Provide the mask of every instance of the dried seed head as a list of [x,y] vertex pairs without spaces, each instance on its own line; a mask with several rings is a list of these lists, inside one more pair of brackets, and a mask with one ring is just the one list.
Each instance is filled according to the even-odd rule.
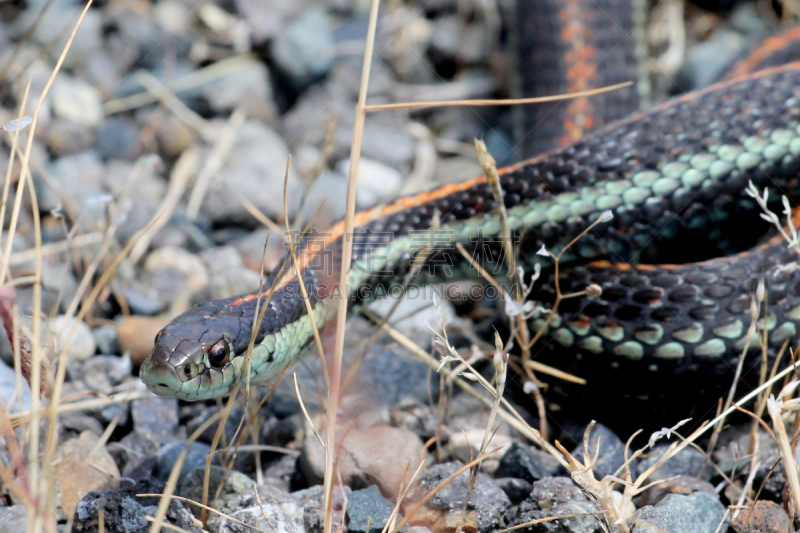
[[597,284],[589,284],[585,290],[587,296],[594,298],[602,296],[602,288]]

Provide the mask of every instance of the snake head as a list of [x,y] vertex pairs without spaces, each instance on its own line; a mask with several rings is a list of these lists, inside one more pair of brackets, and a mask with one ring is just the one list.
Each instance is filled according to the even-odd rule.
[[[257,311],[256,299],[248,294],[240,297],[213,301],[191,309],[175,318],[156,335],[153,351],[141,366],[140,377],[151,391],[161,396],[174,396],[187,400],[203,400],[230,394],[238,377],[246,367],[246,355]],[[313,339],[303,300],[290,300],[295,305],[288,305],[277,295],[265,310],[257,331],[249,364],[250,383],[267,383],[277,377],[292,363],[296,361]]]
[[[252,328],[251,315],[238,308],[207,306],[199,306],[191,309],[177,317],[156,335],[153,351],[143,364],[139,376],[151,391],[161,396],[173,396],[188,400],[201,400],[221,396],[230,393],[243,366]],[[263,329],[257,333],[255,355],[269,359],[268,344],[261,344],[265,337]]]

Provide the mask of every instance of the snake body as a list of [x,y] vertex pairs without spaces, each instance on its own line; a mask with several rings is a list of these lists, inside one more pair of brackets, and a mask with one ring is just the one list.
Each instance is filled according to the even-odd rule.
[[[747,249],[761,230],[758,205],[746,192],[749,181],[777,198],[783,193],[793,198],[800,185],[800,63],[793,63],[742,76],[678,98],[592,131],[573,142],[500,171],[504,203],[521,259],[537,259],[550,274],[548,258],[534,255],[542,246],[556,254],[600,217],[604,218],[561,257],[561,291],[581,291],[590,283],[601,285],[602,296],[564,300],[535,357],[629,394],[667,401],[679,394],[727,389],[754,318],[775,346],[796,338],[800,324],[800,273],[788,268],[796,259],[783,241],[775,240]],[[254,326],[255,344],[249,366],[251,383],[269,382],[312,350],[314,338],[309,308],[320,328],[333,320],[337,303],[333,293],[341,258],[343,223],[302,243],[297,258],[300,274],[280,272],[259,291],[233,298],[207,302],[177,317],[156,336],[154,350],[141,369],[141,379],[156,393],[196,401],[228,394],[246,366],[245,356]],[[399,199],[356,214],[348,297],[352,307],[369,302],[376,294],[406,282],[410,271],[426,266],[429,280],[480,274],[466,266],[452,246],[457,242],[490,265],[502,264],[499,212],[490,186],[483,176]],[[536,284],[533,297],[544,302],[553,300],[554,280],[548,273]],[[679,265],[646,265],[673,254],[695,262]],[[760,282],[766,295],[755,315],[751,309]],[[546,326],[542,318],[531,321],[536,331]],[[255,313],[266,306],[260,323]]]

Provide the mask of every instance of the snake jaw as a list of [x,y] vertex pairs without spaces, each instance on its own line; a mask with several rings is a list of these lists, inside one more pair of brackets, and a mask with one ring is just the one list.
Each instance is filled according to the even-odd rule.
[[140,371],[140,376],[142,380],[153,393],[162,396],[174,396],[180,390],[183,383],[176,369],[167,363],[159,361],[151,355],[142,365]]

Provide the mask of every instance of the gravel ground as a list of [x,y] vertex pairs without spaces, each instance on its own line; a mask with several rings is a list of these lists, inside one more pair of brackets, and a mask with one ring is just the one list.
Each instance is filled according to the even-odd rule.
[[[224,408],[219,402],[190,403],[151,395],[136,376],[158,330],[190,305],[251,291],[259,285],[261,268],[272,271],[286,252],[281,229],[266,226],[256,212],[282,226],[285,165],[291,154],[287,199],[288,216],[298,227],[313,217],[319,229],[343,216],[351,140],[369,6],[365,0],[104,0],[91,7],[42,106],[29,159],[40,214],[43,257],[41,308],[30,278],[35,271],[35,225],[30,195],[10,192],[7,206],[22,205],[12,237],[7,213],[0,250],[11,255],[0,303],[29,322],[36,308],[47,318],[42,344],[51,358],[67,350],[64,401],[86,403],[59,416],[53,483],[61,530],[127,532],[148,531],[159,499],[135,495],[162,492],[180,453],[186,451],[175,494],[201,502],[208,478],[208,503],[224,514],[205,516],[198,507],[173,500],[165,521],[186,531],[322,531],[324,451],[311,427],[323,427],[319,360],[297,368],[299,387],[310,418],[304,416],[292,383],[283,382],[264,405],[235,406],[221,431],[202,425]],[[348,322],[346,361],[359,367],[342,406],[342,417],[353,421],[340,443],[341,486],[334,491],[333,521],[350,531],[381,532],[422,457],[427,466],[415,479],[396,520],[413,511],[416,517],[404,531],[494,531],[560,515],[564,518],[521,527],[521,531],[600,532],[598,494],[575,482],[566,468],[507,424],[501,424],[488,448],[503,447],[483,462],[475,479],[456,472],[474,457],[483,440],[489,409],[466,393],[459,393],[359,316]],[[515,97],[509,34],[514,22],[510,0],[412,0],[388,3],[381,13],[369,102]],[[628,465],[632,478],[655,465],[648,482],[663,481],[640,492],[624,510],[633,531],[707,532],[790,531],[785,476],[775,440],[749,423],[725,426],[709,462],[703,452],[689,446],[661,465],[658,460],[675,440],[666,435]],[[482,137],[501,166],[521,158],[514,136],[515,111],[504,108],[444,108],[372,113],[367,121],[356,199],[360,208],[481,173],[472,142]],[[762,2],[718,2],[700,7],[665,0],[654,6],[647,29],[655,99],[709,84],[718,75],[713,66],[731,60],[777,26],[774,11]],[[0,121],[9,131],[29,85],[25,114],[31,116],[83,6],[71,0],[0,3]],[[449,341],[468,357],[475,338],[491,330],[492,320],[467,319],[498,313],[488,306],[439,303],[429,297],[401,303],[395,326],[425,350],[437,351],[431,329],[446,313]],[[1,449],[0,533],[23,530],[31,504],[30,429],[23,423],[14,432],[4,428]],[[32,406],[29,384],[15,375],[13,349],[0,335],[0,400],[14,423]],[[595,475],[619,475],[626,458],[626,435],[597,424],[588,441]],[[566,419],[550,432],[584,461],[583,424]],[[99,284],[103,273],[113,274],[90,302],[81,280]],[[435,497],[416,509],[413,505],[450,475],[454,478]],[[1,137],[0,167],[9,161],[12,131]],[[19,163],[1,178],[16,187],[20,180]],[[590,414],[614,428],[613,412]],[[111,264],[129,242],[133,249],[117,266]],[[520,409],[533,427],[539,427],[532,410]],[[751,510],[731,517],[738,504]]]

